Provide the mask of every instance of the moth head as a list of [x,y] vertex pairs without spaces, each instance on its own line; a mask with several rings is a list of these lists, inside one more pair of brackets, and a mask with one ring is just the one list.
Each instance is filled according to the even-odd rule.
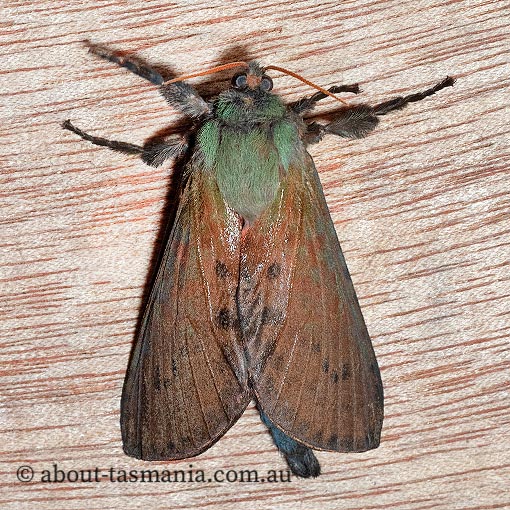
[[271,78],[265,74],[264,68],[263,68],[256,62],[250,62],[246,69],[234,75],[231,81],[232,88],[241,91],[252,91],[266,93],[272,90],[273,86],[273,82]]
[[202,76],[229,69],[242,68],[244,72],[239,72],[233,77],[231,91],[240,93],[239,95],[245,95],[248,103],[250,102],[250,96],[259,98],[268,97],[273,85],[271,78],[265,74],[265,70],[273,70],[284,73],[297,79],[316,89],[326,96],[329,96],[342,103],[347,104],[344,100],[336,96],[329,91],[317,85],[298,74],[281,67],[272,65],[263,68],[258,63],[253,61],[249,63],[240,61],[238,62],[233,62],[215,67],[206,71],[195,73],[165,81],[162,85],[167,85],[200,76]]

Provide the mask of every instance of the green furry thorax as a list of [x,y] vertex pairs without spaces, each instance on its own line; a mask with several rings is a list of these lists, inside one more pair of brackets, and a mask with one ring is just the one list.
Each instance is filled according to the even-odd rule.
[[286,108],[278,96],[269,93],[243,92],[232,90],[227,90],[218,96],[214,105],[215,114],[217,118],[227,124],[254,123],[272,121],[283,118],[286,114]]
[[301,144],[296,125],[288,116],[286,108],[277,96],[266,94],[259,97],[251,97],[232,91],[228,91],[220,95],[215,105],[215,117],[204,124],[199,131],[197,139],[198,148],[202,154],[205,168],[214,172],[222,196],[230,207],[251,223],[274,201],[280,184],[280,178],[299,151]]

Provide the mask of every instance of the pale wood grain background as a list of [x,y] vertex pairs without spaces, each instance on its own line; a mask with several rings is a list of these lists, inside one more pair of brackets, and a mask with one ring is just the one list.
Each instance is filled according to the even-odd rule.
[[[510,190],[509,157],[510,8],[507,1],[454,0],[194,2],[146,1],[73,1],[4,1],[0,15],[1,175],[1,252],[0,506],[5,509],[206,508],[217,509],[489,509],[510,507],[509,331]],[[180,124],[180,118],[147,82],[88,53],[81,42],[85,38],[124,51],[178,74],[203,69],[229,60],[250,57],[292,69],[322,85],[359,81],[365,93],[351,102],[383,100],[397,94],[421,90],[449,74],[458,78],[456,86],[383,120],[378,131],[363,141],[327,140],[312,149],[381,366],[386,396],[386,417],[381,448],[365,454],[318,453],[324,473],[319,479],[284,483],[40,483],[40,472],[56,463],[63,469],[129,469],[156,468],[222,470],[285,468],[252,406],[219,444],[191,462],[143,463],[122,454],[119,427],[119,399],[131,344],[164,217],[170,170],[146,168],[141,161],[88,145],[59,127],[67,117],[85,130],[136,143]],[[276,80],[276,90],[290,100],[312,92],[305,86],[286,76]],[[226,84],[218,76],[195,80],[201,91],[218,90]],[[17,482],[16,468],[31,464],[36,472],[32,483]]]

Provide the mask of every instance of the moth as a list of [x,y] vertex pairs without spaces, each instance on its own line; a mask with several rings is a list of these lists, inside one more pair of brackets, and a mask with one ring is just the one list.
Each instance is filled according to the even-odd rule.
[[126,376],[121,403],[121,427],[125,454],[141,459],[154,461],[189,458],[204,452],[227,432],[253,399],[278,448],[294,474],[301,477],[319,476],[321,467],[313,451],[362,452],[378,447],[383,419],[383,389],[377,361],[315,167],[307,148],[327,135],[360,139],[374,130],[382,116],[423,99],[454,83],[450,77],[422,92],[396,98],[371,106],[365,104],[345,105],[333,112],[331,123],[318,123],[309,117],[317,102],[338,92],[359,93],[358,85],[339,85],[319,92],[286,105],[272,90],[273,84],[267,70],[284,71],[311,84],[293,73],[274,66],[264,67],[256,62],[227,64],[210,71],[238,68],[229,88],[211,100],[206,100],[182,78],[166,81],[153,69],[100,47],[91,46],[91,52],[122,66],[157,85],[168,103],[191,119],[194,127],[181,139],[142,146],[91,136],[67,121],[62,126],[94,144],[129,154],[137,154],[149,165],[158,166],[169,159],[186,159],[178,209],[145,310]]

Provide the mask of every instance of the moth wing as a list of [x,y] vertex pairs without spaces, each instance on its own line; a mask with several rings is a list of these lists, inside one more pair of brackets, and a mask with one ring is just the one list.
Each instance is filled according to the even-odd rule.
[[255,394],[263,411],[273,423],[291,437],[315,449],[338,451],[364,451],[378,446],[383,417],[383,392],[379,370],[374,352],[313,161],[307,154],[306,168],[290,167],[281,190],[280,199],[259,218],[241,245],[241,323],[247,344],[250,374]]
[[239,220],[226,208],[212,177],[200,173],[192,176],[184,191],[178,213],[153,286],[130,363],[123,391],[121,407],[121,425],[125,452],[131,456],[147,460],[179,459],[197,455],[209,447],[227,431],[243,412],[250,399],[243,350],[239,343],[235,299],[239,266]]

